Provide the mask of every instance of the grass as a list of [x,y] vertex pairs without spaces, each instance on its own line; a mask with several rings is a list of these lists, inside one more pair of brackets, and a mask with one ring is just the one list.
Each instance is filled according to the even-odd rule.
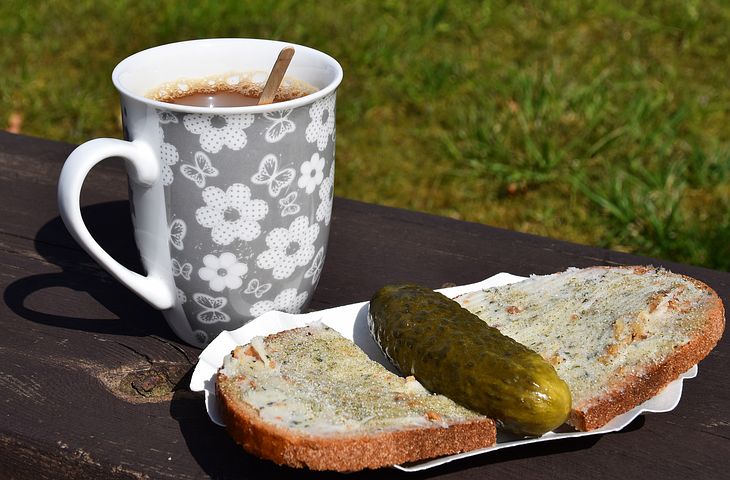
[[279,1],[271,4],[235,1],[74,1],[35,2],[6,0],[0,6],[0,112],[23,114],[23,133],[78,143],[96,136],[120,136],[117,97],[108,77],[114,65],[128,54],[153,45],[191,38],[222,36],[275,38],[305,44],[328,52],[342,63],[346,76],[338,96],[337,195],[491,224],[528,232],[726,270],[730,269],[730,91],[726,86],[730,60],[730,6],[721,1],[553,1],[531,2],[485,1]]

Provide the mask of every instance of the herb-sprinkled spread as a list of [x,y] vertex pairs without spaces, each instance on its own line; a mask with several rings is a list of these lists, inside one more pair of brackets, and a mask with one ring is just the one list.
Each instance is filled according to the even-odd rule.
[[226,376],[223,388],[234,389],[237,396],[257,409],[263,420],[315,435],[338,434],[351,430],[382,431],[417,425],[432,427],[436,425],[446,426],[447,422],[475,420],[483,417],[440,395],[431,394],[414,379],[399,377],[372,360],[354,344],[323,324],[316,323],[304,328],[307,334],[289,335],[285,332],[262,339],[258,337],[248,346],[237,347],[232,356],[226,357],[222,374]]
[[579,408],[600,397],[600,393],[610,391],[613,384],[638,371],[649,363],[662,361],[678,346],[686,343],[704,319],[687,315],[696,306],[706,301],[709,293],[683,278],[661,269],[646,268],[637,273],[632,269],[571,269],[554,275],[536,276],[521,282],[464,295],[455,299],[491,326],[537,352],[553,364],[559,376],[569,384],[574,406]]

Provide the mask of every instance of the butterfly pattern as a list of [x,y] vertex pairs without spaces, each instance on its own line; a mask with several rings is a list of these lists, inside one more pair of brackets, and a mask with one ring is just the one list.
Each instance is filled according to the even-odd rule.
[[[192,115],[157,108],[152,114],[159,128],[159,144],[163,168],[161,182],[166,200],[172,280],[177,294],[177,308],[182,310],[190,327],[191,342],[204,346],[224,329],[235,328],[251,318],[272,309],[296,313],[302,309],[322,274],[333,193],[335,128],[330,116],[334,114],[334,96],[328,96],[325,101],[300,107],[246,115]],[[321,231],[307,247],[311,249],[304,262],[297,262],[287,281],[274,279],[273,269],[262,267],[256,259],[265,251],[275,249],[278,236],[271,234],[275,230],[290,230],[292,219],[305,218],[309,229]],[[239,283],[221,290],[198,275],[206,256],[219,258],[227,252],[233,253],[238,261],[247,265],[247,269],[236,277]],[[258,228],[242,236],[236,227],[253,218]],[[219,239],[225,237],[226,242],[216,242],[210,229],[203,224],[220,225]],[[201,224],[197,214],[202,206],[208,207],[206,220]],[[290,256],[303,246],[289,238]],[[214,274],[221,276],[220,268]]]
[[181,219],[177,218],[169,225],[169,231],[170,243],[178,250],[183,250],[184,246],[183,241],[186,235],[187,231],[187,227],[185,222]]
[[270,197],[278,197],[282,190],[289,186],[296,176],[296,171],[292,168],[287,168],[279,170],[277,157],[273,154],[267,154],[261,161],[259,165],[258,172],[251,177],[251,181],[255,184],[260,185],[267,185]]
[[271,289],[272,285],[271,283],[261,284],[258,279],[255,278],[250,281],[249,282],[247,287],[244,291],[244,293],[249,294],[253,294],[257,298],[261,298],[265,294]]
[[291,215],[294,215],[300,212],[301,206],[295,203],[297,199],[298,193],[295,191],[289,193],[278,201],[281,211],[281,216],[284,217]]
[[204,188],[206,185],[206,177],[217,177],[220,171],[213,166],[209,157],[201,151],[197,151],[194,156],[194,164],[181,164],[180,171],[184,177],[192,181],[200,188]]
[[213,297],[209,295],[201,293],[195,293],[193,296],[193,301],[204,309],[197,313],[197,318],[201,323],[210,324],[221,322],[230,322],[230,316],[220,310],[228,303],[228,299],[224,297]]
[[313,285],[317,283],[323,267],[324,261],[324,247],[320,247],[316,254],[312,263],[309,269],[305,273],[304,278],[310,278]]
[[156,112],[158,116],[158,120],[160,124],[166,124],[171,123],[178,124],[178,119],[175,114],[170,111],[157,109]]
[[287,110],[284,110],[264,113],[264,117],[272,122],[270,126],[266,129],[265,136],[265,140],[270,143],[275,143],[281,140],[287,133],[293,132],[297,129],[295,123],[288,118],[292,112],[292,108]]
[[174,278],[180,276],[186,280],[190,280],[192,271],[192,264],[187,262],[182,264],[175,258],[172,258],[172,270]]
[[195,330],[193,333],[197,341],[202,345],[207,345],[209,340],[209,336],[205,331],[201,330]]

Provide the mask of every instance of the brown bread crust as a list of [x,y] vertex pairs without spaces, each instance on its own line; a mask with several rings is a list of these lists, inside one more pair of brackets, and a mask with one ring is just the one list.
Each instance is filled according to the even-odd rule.
[[[692,312],[693,316],[704,318],[704,326],[697,329],[697,335],[687,343],[679,347],[661,363],[649,365],[643,372],[627,377],[613,389],[612,393],[594,402],[585,410],[573,409],[568,422],[580,431],[594,430],[601,427],[618,415],[625,413],[660,393],[666,386],[707,356],[717,343],[723,334],[725,323],[724,308],[721,300],[714,290],[699,280],[681,274],[670,274],[682,277],[710,295],[710,297],[702,310]],[[593,267],[597,268],[632,268],[636,274],[643,274],[654,269],[647,267],[637,266],[635,267]]]
[[304,435],[263,421],[256,410],[244,402],[238,402],[221,387],[224,381],[220,372],[217,377],[216,391],[228,432],[247,451],[262,458],[271,460],[278,464],[293,467],[305,467],[315,470],[355,471],[367,468],[376,468],[458,453],[492,446],[496,441],[496,430],[494,422],[489,418],[452,424],[447,427],[417,427],[368,435],[336,435],[324,436]]

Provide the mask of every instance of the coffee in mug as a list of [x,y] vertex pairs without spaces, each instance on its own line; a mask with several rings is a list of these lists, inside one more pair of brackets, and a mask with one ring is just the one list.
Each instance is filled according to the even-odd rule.
[[[188,79],[180,79],[160,85],[145,95],[150,99],[167,103],[203,107],[240,107],[257,105],[265,83],[255,80],[266,74],[266,72],[230,72],[204,78]],[[285,76],[274,97],[273,103],[277,103],[296,99],[316,92],[317,88],[303,81]]]

